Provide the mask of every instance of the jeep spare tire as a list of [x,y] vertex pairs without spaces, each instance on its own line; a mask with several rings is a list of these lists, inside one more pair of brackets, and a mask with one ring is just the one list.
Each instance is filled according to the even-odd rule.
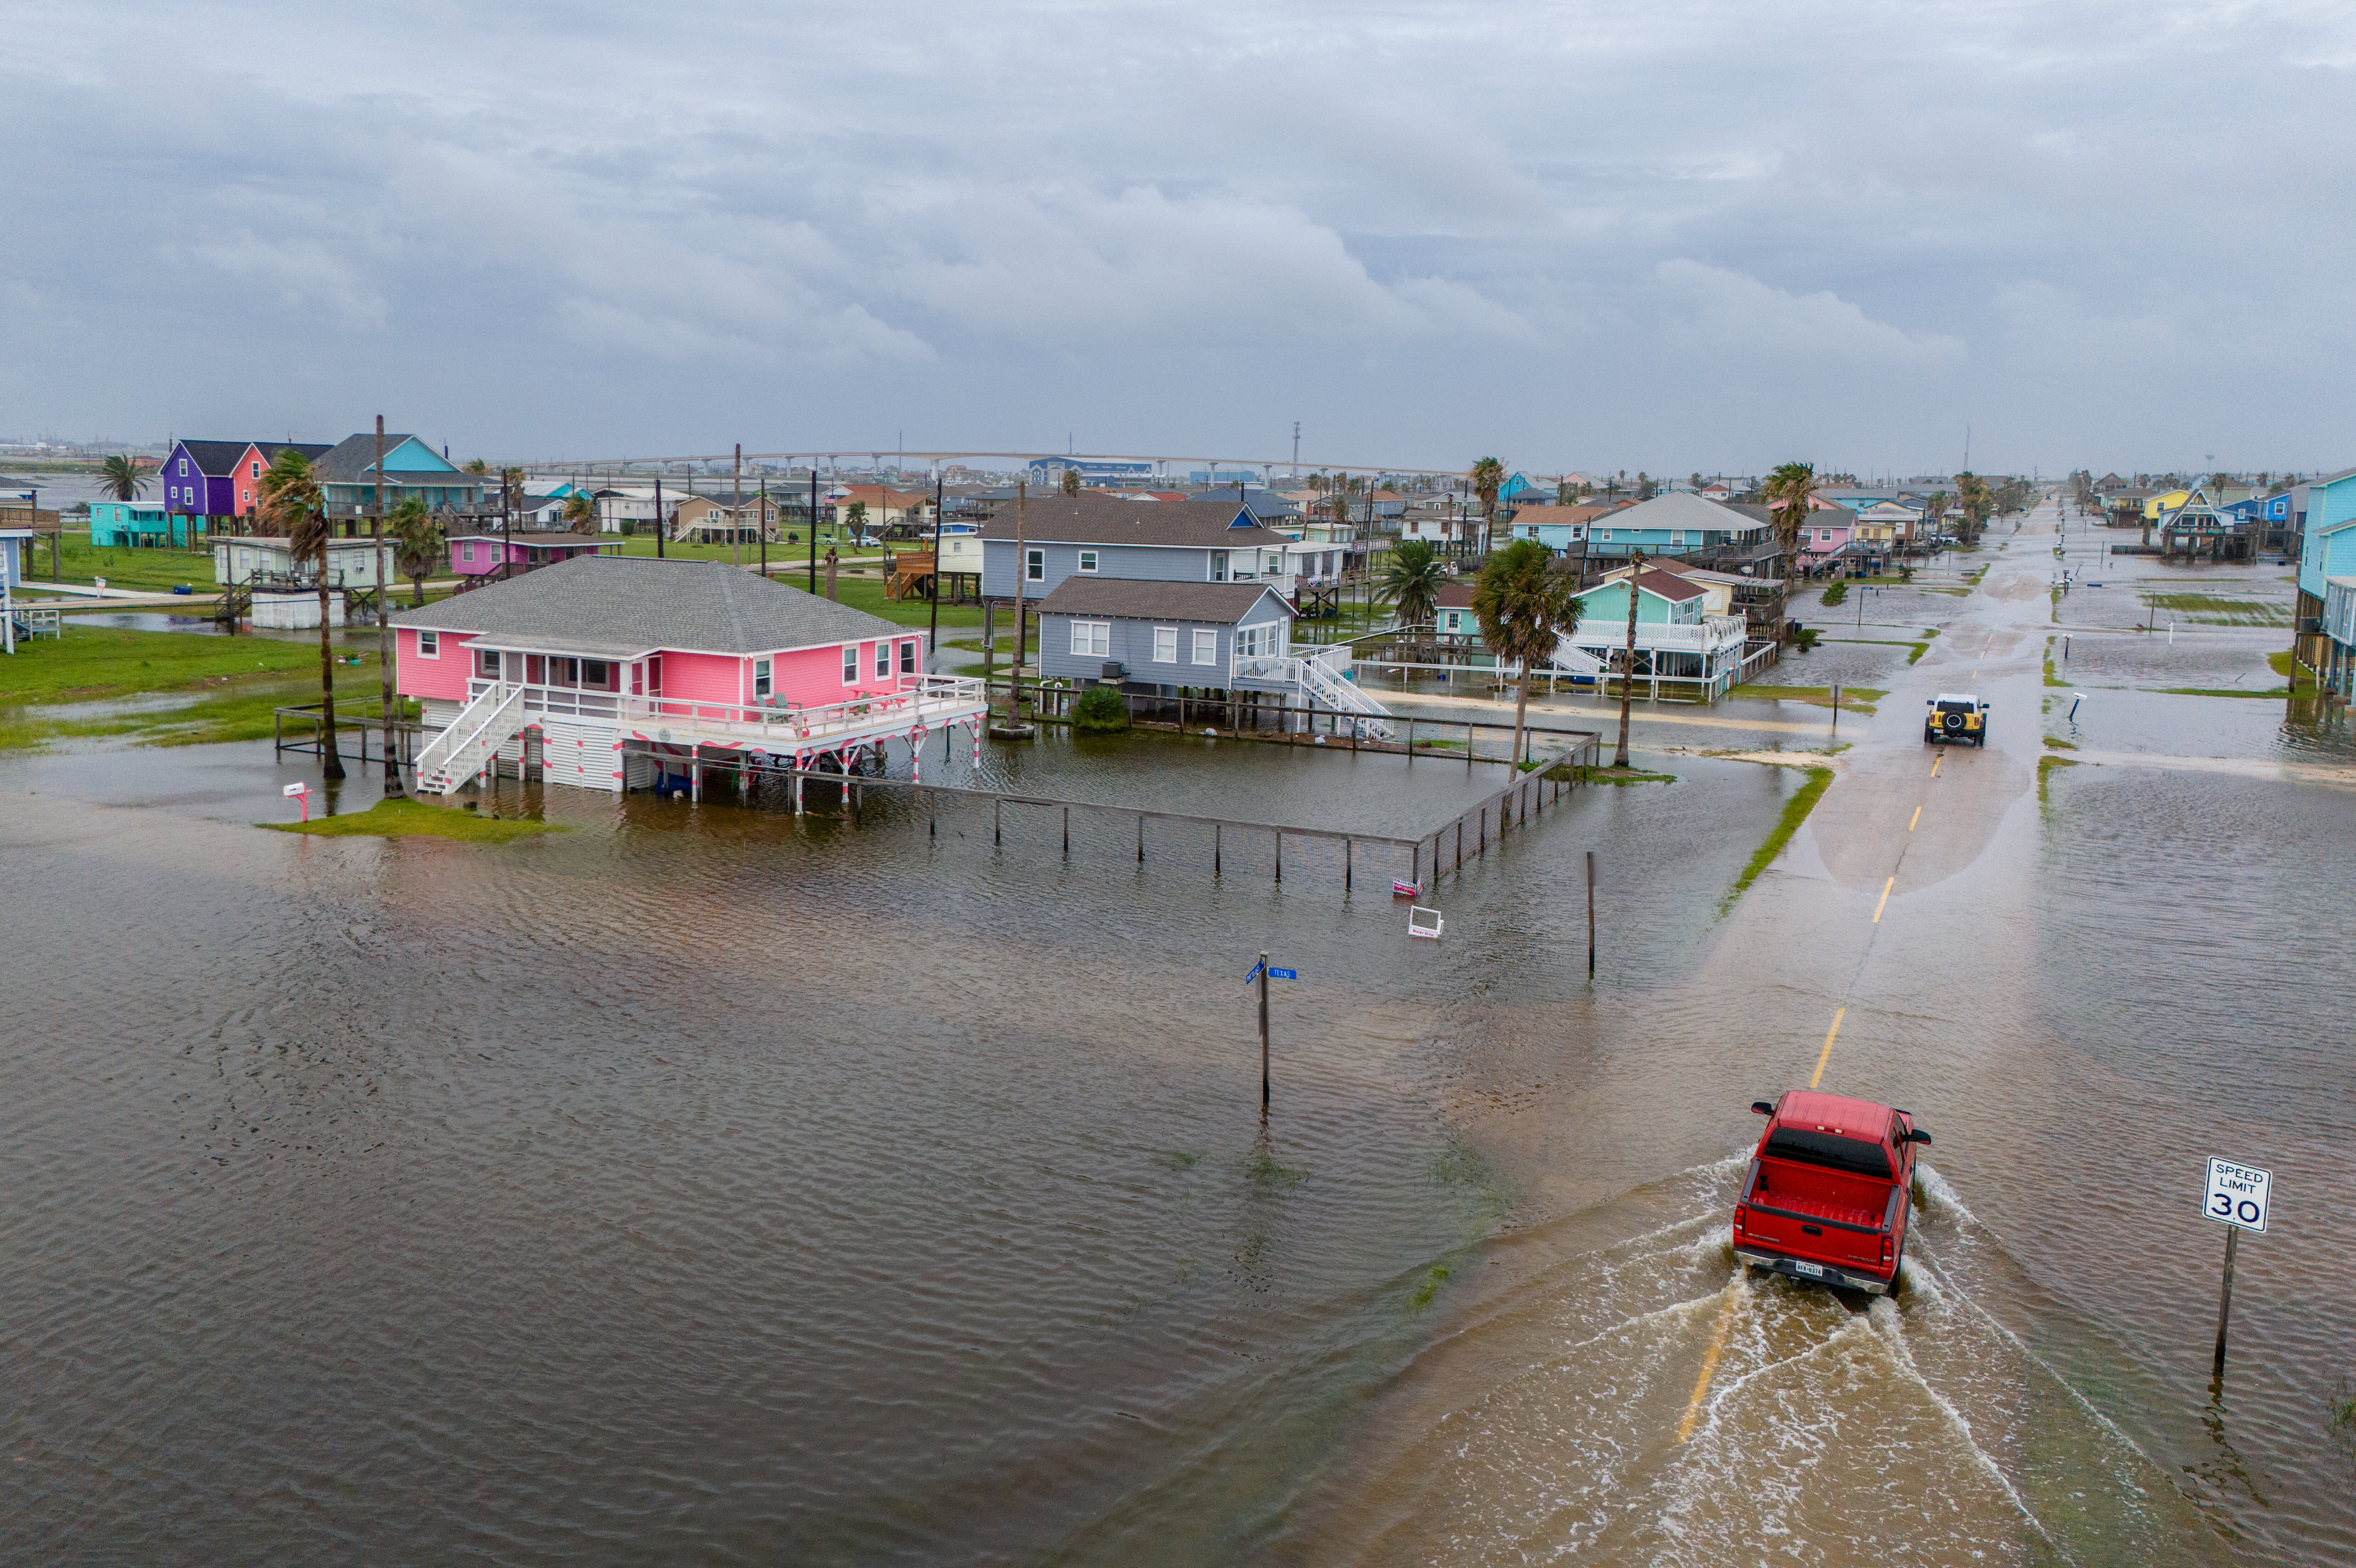
[[1963,714],[1951,712],[1943,715],[1943,722],[1945,727],[1951,730],[1961,730],[1965,721]]

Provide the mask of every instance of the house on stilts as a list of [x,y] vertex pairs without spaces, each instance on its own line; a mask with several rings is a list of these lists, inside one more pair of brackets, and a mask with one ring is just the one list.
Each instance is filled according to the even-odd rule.
[[707,770],[784,766],[844,768],[895,741],[919,746],[927,732],[988,722],[982,681],[926,674],[926,634],[717,562],[585,554],[394,616],[398,690],[421,703],[428,739],[416,758],[417,789],[444,795],[487,773],[519,776],[606,791],[676,786],[698,790]]

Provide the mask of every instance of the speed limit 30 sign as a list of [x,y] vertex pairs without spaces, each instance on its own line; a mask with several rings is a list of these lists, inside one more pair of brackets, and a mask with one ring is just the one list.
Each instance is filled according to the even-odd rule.
[[2203,1204],[2203,1215],[2216,1220],[2263,1234],[2265,1230],[2271,1179],[2269,1171],[2211,1156],[2208,1163],[2207,1187]]

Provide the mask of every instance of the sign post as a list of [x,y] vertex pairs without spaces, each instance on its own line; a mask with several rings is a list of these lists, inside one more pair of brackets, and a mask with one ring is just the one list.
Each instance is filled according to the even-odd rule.
[[2212,1380],[2222,1380],[2224,1372],[2233,1277],[2239,1234],[2244,1230],[2265,1233],[2271,1190],[2271,1176],[2268,1171],[2212,1156],[2210,1160],[2202,1211],[2205,1216],[2229,1226],[2212,1363]]
[[1264,1120],[1269,1112],[1270,1101],[1269,1041],[1269,983],[1271,979],[1297,980],[1297,970],[1269,966],[1267,953],[1261,952],[1254,969],[1246,975],[1247,985],[1256,981],[1258,988],[1258,1025],[1262,1051],[1262,1115]]

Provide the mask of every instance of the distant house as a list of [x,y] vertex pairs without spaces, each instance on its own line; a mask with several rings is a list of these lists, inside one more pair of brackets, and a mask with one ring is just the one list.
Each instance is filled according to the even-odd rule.
[[147,547],[186,543],[186,515],[170,513],[162,506],[107,499],[91,502],[91,541],[94,547]]
[[[387,433],[382,438],[385,446],[383,503],[388,512],[406,498],[416,497],[436,514],[477,512],[485,504],[487,490],[495,498],[498,487],[490,478],[461,470],[415,435]],[[327,517],[349,537],[363,532],[378,499],[379,487],[375,466],[378,437],[371,432],[354,435],[313,457],[312,467],[325,499]]]
[[[282,536],[217,534],[213,539],[214,581],[220,585],[259,585],[288,591],[307,591],[316,587],[315,569],[295,564],[289,540]],[[376,541],[366,537],[331,538],[328,542],[327,585],[333,590],[372,587],[376,582]],[[393,548],[388,543],[385,550],[387,577],[398,581]]]
[[213,532],[230,520],[252,517],[263,503],[261,478],[281,453],[292,449],[315,461],[331,449],[324,445],[284,442],[187,440],[177,442],[156,473],[164,487],[159,501],[172,521],[169,530],[174,543],[190,543],[191,533]]
[[1183,691],[1241,690],[1289,693],[1297,682],[1286,666],[1290,660],[1291,606],[1264,584],[1122,580],[1069,575],[1040,605],[1040,668],[1044,678],[1119,684],[1130,691],[1173,697]]
[[838,486],[827,495],[824,501],[830,511],[830,520],[839,526],[848,521],[852,505],[861,505],[866,526],[876,531],[901,524],[929,526],[934,497],[922,491],[903,491],[880,484]]
[[1593,521],[1613,510],[1609,506],[1580,505],[1526,508],[1516,512],[1510,528],[1513,538],[1536,540],[1558,554],[1584,553]]
[[[451,570],[465,583],[468,579],[482,579],[495,574],[509,575],[599,552],[603,542],[600,536],[558,532],[516,532],[511,538],[500,532],[458,532],[448,540]],[[501,574],[502,564],[509,569]]]
[[1597,518],[1589,527],[1588,546],[1590,557],[1624,555],[1641,548],[1648,556],[1708,554],[1762,544],[1770,532],[1764,520],[1692,492],[1669,492]]
[[[759,542],[759,525],[751,514],[740,519],[726,500],[713,497],[690,495],[680,499],[671,512],[669,538],[695,543],[744,543]],[[748,514],[757,510],[756,504],[749,499],[746,505]]]
[[537,771],[548,780],[602,790],[668,786],[699,789],[704,769],[781,759],[804,763],[921,736],[927,728],[978,722],[985,712],[980,680],[926,675],[924,634],[719,562],[584,554],[394,617],[398,690],[419,702],[432,737],[418,753],[418,788],[444,794],[492,769]]
[[[1286,572],[1286,535],[1260,525],[1249,510],[1234,501],[1128,502],[1085,491],[1076,498],[1055,494],[1029,499],[1023,510],[1024,596],[1044,597],[1072,576],[1205,583],[1267,583],[1289,598],[1295,586]],[[1008,506],[977,530],[983,558],[981,591],[986,599],[1011,600],[1016,588],[1016,510]]]

